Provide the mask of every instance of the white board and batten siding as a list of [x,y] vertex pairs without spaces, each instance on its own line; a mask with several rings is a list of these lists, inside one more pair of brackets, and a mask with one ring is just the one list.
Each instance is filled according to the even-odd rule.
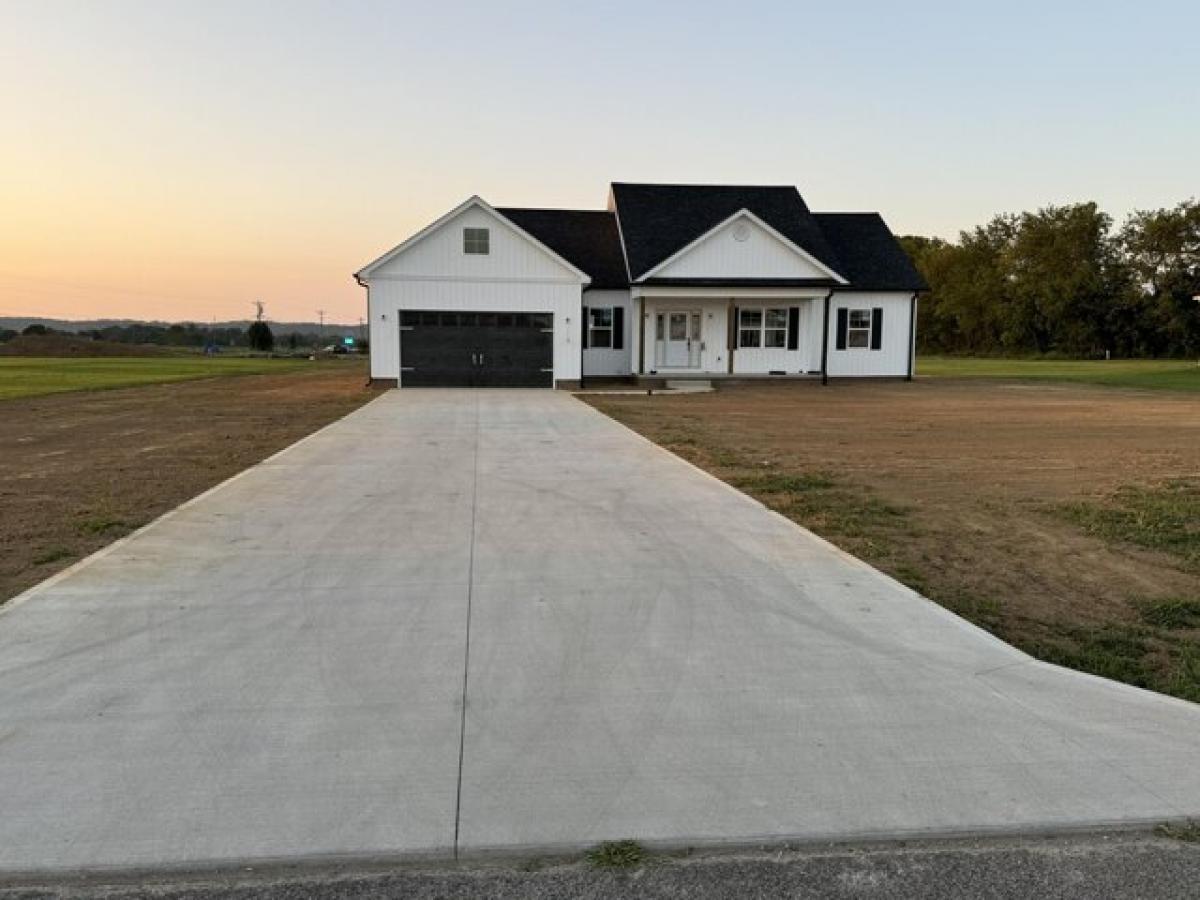
[[[580,325],[582,278],[491,211],[475,204],[462,210],[363,277],[368,286],[372,378],[393,379],[401,374],[399,311],[408,310],[551,312],[554,318],[554,379],[571,381],[580,378]],[[463,228],[488,228],[490,245],[488,254],[468,254],[463,252]]]
[[584,291],[581,304],[589,309],[596,307],[623,308],[623,337],[621,349],[599,348],[588,348],[583,351],[583,377],[607,377],[628,376],[632,371],[632,351],[634,324],[633,320],[634,314],[629,290],[613,290],[598,289]]
[[822,301],[813,299],[762,301],[747,298],[736,301],[739,310],[743,308],[760,309],[777,308],[796,308],[799,314],[798,331],[798,345],[796,351],[782,348],[740,348],[735,351],[733,363],[734,374],[759,374],[773,372],[783,372],[787,374],[798,374],[820,371]]
[[[908,373],[911,332],[910,313],[912,306],[912,294],[896,292],[839,292],[834,293],[830,308],[828,344],[828,373],[830,377],[905,377]],[[882,308],[882,337],[880,350],[856,348],[837,350],[837,325],[839,309],[871,309]]]
[[740,215],[730,219],[654,271],[654,276],[664,278],[823,278],[829,275],[748,215]]

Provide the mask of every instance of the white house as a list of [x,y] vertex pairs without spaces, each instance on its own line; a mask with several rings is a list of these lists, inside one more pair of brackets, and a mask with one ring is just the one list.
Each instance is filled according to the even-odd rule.
[[367,288],[372,378],[409,386],[576,386],[585,378],[737,377],[741,376],[912,377],[916,300],[927,285],[877,213],[812,213],[795,187],[667,185],[613,183],[606,210],[494,208],[475,196],[357,272],[354,278]]

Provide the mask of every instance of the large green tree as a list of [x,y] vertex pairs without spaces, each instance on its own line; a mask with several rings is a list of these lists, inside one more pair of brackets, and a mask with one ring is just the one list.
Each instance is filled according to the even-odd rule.
[[1110,217],[1092,203],[1050,206],[1031,212],[997,215],[984,225],[960,234],[957,242],[910,236],[901,240],[932,289],[919,305],[918,340],[922,351],[979,354],[1055,354],[1080,357],[1103,355],[1180,355],[1200,352],[1200,225],[1200,205],[1189,200],[1171,209],[1135,212],[1115,234]]
[[1124,288],[1110,231],[1112,220],[1093,203],[1082,203],[1069,206],[1053,206],[1022,215],[1016,225],[1005,266],[1014,305],[1008,318],[1007,342],[1015,349],[1032,349],[1041,353],[1053,351],[1075,356],[1094,355],[1112,349],[1112,336],[1108,320],[1108,306]]
[[1139,350],[1152,354],[1200,352],[1200,303],[1196,299],[1200,294],[1200,203],[1190,199],[1173,208],[1133,212],[1125,222],[1119,236],[1120,246],[1135,279],[1139,298]]

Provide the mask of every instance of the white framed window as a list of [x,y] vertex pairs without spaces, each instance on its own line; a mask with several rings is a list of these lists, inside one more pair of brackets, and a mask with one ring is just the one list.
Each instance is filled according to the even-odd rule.
[[862,309],[851,308],[848,312],[846,347],[850,349],[867,349],[871,348],[872,310],[868,308]]
[[787,342],[788,308],[744,308],[738,310],[738,347],[745,349],[763,348],[776,349],[786,349]]
[[763,315],[761,309],[741,309],[737,312],[739,316],[738,329],[738,348],[761,348],[762,332],[761,334]]
[[588,348],[611,348],[613,344],[613,307],[588,307]]
[[466,227],[463,231],[463,250],[465,254],[480,255],[486,255],[490,253],[490,232],[488,228]]
[[778,349],[785,349],[787,345],[788,310],[784,308],[770,308],[765,310],[764,321],[763,346],[767,348]]

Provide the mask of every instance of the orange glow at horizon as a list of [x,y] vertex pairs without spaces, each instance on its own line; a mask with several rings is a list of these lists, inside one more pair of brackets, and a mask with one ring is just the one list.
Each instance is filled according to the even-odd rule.
[[[1041,4],[1015,15],[1003,5],[796,4],[767,0],[752,7],[624,0],[594,6],[533,1],[518,5],[381,4],[163,3],[156,0],[41,0],[0,7],[0,315],[205,321],[249,318],[258,299],[276,321],[358,321],[366,299],[351,273],[476,193],[495,205],[603,208],[609,180],[797,185],[812,209],[878,210],[896,233],[954,237],[998,214],[1091,199],[1119,221],[1130,209],[1172,206],[1196,193],[1195,55],[1192,47],[1200,6],[1179,2],[1164,31],[1161,16],[1100,15],[1091,4]],[[1113,66],[1133,45],[1156,48],[1152,67]]]

